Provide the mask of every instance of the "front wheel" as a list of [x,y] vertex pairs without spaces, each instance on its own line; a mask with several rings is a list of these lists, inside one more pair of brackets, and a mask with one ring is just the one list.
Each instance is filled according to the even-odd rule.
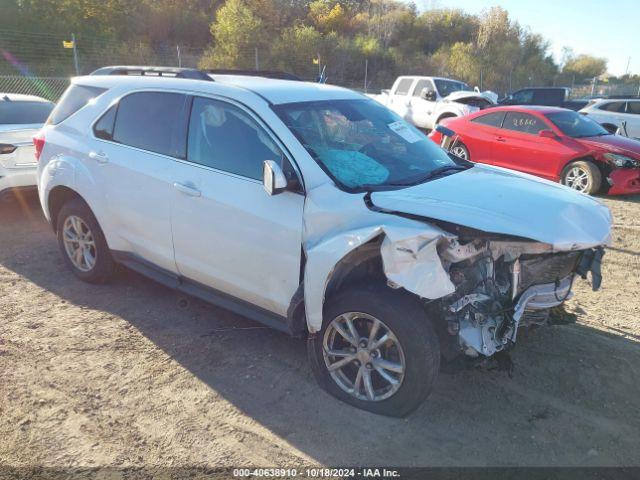
[[384,415],[402,417],[416,409],[429,394],[438,375],[440,358],[439,344],[434,330],[425,312],[416,300],[404,291],[396,291],[383,287],[369,289],[362,287],[345,291],[329,298],[325,310],[325,320],[321,331],[309,337],[308,352],[314,374],[322,387],[339,399],[362,409]]
[[576,161],[571,163],[564,169],[561,180],[563,184],[577,191],[588,194],[594,194],[601,188],[602,178],[600,171],[596,165],[589,161]]

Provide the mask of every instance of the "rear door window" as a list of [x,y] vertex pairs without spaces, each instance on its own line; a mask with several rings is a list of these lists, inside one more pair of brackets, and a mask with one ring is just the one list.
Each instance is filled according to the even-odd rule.
[[113,140],[113,135],[117,106],[115,105],[108,109],[106,113],[102,115],[100,119],[95,123],[94,128],[94,133],[97,138],[108,140]]
[[77,84],[72,84],[65,92],[52,112],[46,123],[55,125],[60,123],[85,106],[92,100],[106,91],[108,89]]
[[163,92],[140,92],[131,94],[120,100],[113,131],[113,138],[115,142],[153,152],[179,158],[185,158],[186,154],[187,117],[188,97],[182,94]]
[[398,95],[407,95],[413,82],[413,79],[403,79],[399,81],[395,94]]
[[483,125],[500,128],[502,125],[505,116],[505,112],[494,112],[479,116],[471,120],[471,122]]
[[23,101],[12,101],[6,100],[0,102],[0,124],[42,124],[44,123],[54,107],[54,103],[45,102]]
[[629,101],[627,104],[627,113],[632,114],[640,114],[640,101]]
[[532,134],[536,135],[541,130],[549,129],[550,127],[545,124],[541,119],[529,114],[518,112],[507,112],[502,128],[523,133]]
[[602,104],[598,109],[603,110],[611,112],[624,113],[625,111],[625,102],[609,102]]

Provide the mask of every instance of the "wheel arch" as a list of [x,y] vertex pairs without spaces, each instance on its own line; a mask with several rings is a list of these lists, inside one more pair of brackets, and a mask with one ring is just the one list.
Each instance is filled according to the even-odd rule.
[[57,230],[57,218],[61,209],[62,209],[63,205],[74,199],[79,199],[88,206],[86,201],[78,192],[67,186],[62,185],[58,185],[49,192],[47,199],[47,203],[50,222],[54,232]]

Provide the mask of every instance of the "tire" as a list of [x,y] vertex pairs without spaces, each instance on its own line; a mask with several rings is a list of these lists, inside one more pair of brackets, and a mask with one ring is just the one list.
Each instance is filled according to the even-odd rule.
[[611,134],[615,134],[617,131],[619,127],[616,125],[606,123],[600,125],[607,130],[607,132]]
[[449,118],[455,118],[458,116],[451,113],[447,114],[444,114],[439,118],[437,120],[434,127],[440,124],[442,120]]
[[594,194],[600,190],[602,183],[602,176],[600,171],[596,165],[590,161],[581,160],[570,163],[564,169],[561,178],[562,184],[580,192],[588,194]]
[[[307,346],[309,359],[314,375],[321,386],[335,397],[358,408],[386,416],[403,417],[417,408],[431,392],[439,372],[440,360],[440,348],[434,328],[422,307],[414,297],[402,290],[393,290],[385,286],[357,287],[333,295],[326,301],[323,326],[320,332],[309,336]],[[363,348],[375,319],[381,322],[375,339],[379,340],[386,335],[390,338],[376,350],[371,350],[371,357],[367,358],[369,345]],[[360,339],[355,348],[334,327],[335,321],[344,326],[343,331],[349,330],[345,315],[349,317]],[[345,357],[325,356],[325,345],[333,351],[349,352],[353,356],[350,361]],[[327,363],[335,364],[339,359],[348,363],[331,373]],[[365,375],[371,376],[370,391],[375,394],[373,401],[367,392]],[[362,379],[358,385],[358,395],[354,394],[358,370],[362,370]],[[379,370],[399,383],[393,385],[384,379]],[[395,364],[393,371],[381,368],[381,360],[388,368]],[[398,364],[404,366],[402,373],[397,370]],[[348,393],[349,383],[352,393]]]
[[456,156],[465,160],[471,161],[470,154],[468,148],[462,142],[458,141],[453,148],[450,149],[450,153],[451,153]]
[[[115,265],[101,228],[87,204],[78,197],[69,201],[63,205],[57,217],[57,234],[58,244],[65,262],[77,277],[88,283],[104,283],[112,277]],[[75,238],[79,238],[77,234],[78,228],[82,233],[82,244],[84,248],[80,248],[80,242],[69,240],[75,233]],[[89,255],[80,254],[77,258],[73,253],[79,250],[86,250]],[[89,261],[93,257],[93,262]]]

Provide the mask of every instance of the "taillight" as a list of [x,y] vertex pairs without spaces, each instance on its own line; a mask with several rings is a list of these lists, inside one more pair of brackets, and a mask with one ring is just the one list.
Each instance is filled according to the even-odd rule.
[[45,138],[44,134],[41,130],[33,137],[33,141],[35,148],[35,157],[36,161],[38,161],[40,157],[45,144]]
[[9,154],[14,152],[17,148],[17,146],[9,144],[0,144],[0,154]]

